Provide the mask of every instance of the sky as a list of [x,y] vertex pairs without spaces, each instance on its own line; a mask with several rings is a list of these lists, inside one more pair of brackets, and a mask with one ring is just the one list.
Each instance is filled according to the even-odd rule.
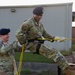
[[72,2],[73,3],[72,10],[73,11],[75,11],[75,0],[0,0],[0,6],[8,6],[21,5],[30,5],[43,4],[50,4],[63,3],[67,3]]

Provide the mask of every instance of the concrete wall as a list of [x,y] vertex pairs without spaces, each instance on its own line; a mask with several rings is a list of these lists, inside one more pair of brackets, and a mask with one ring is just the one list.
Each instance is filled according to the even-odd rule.
[[[71,25],[72,21],[72,3],[66,3],[64,4],[58,4],[46,5],[42,5],[44,8],[44,14],[41,21],[44,25],[44,26],[48,33],[54,36],[61,36],[71,38],[72,36],[71,37],[72,33],[71,35],[72,26],[71,28],[72,24]],[[7,27],[5,28],[9,28],[11,29],[10,38],[10,42],[14,41],[15,39],[16,41],[15,34],[16,31],[23,22],[23,21],[28,19],[29,18],[33,16],[33,12],[32,14],[33,8],[36,6],[9,6],[5,7],[0,7],[0,28]],[[62,43],[53,42],[55,43],[46,42],[47,44],[59,50],[64,50],[64,49],[66,50],[70,48],[71,48],[71,41],[67,41]],[[12,8],[16,10],[15,12],[11,12],[11,10]]]

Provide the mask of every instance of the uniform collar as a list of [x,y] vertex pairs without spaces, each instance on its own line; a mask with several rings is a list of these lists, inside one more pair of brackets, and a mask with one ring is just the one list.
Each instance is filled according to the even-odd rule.
[[39,22],[37,23],[34,18],[32,18],[36,26],[40,26],[40,23]]
[[6,43],[1,40],[0,39],[0,43],[4,44],[5,45],[9,44],[7,43],[9,42]]

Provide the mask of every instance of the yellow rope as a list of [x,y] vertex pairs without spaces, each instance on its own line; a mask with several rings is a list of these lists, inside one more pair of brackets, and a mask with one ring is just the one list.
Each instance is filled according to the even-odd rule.
[[[53,40],[48,38],[41,39],[43,38],[38,38],[38,40],[42,40],[46,41],[44,40],[51,41]],[[75,40],[75,38],[66,38],[63,40]],[[57,38],[57,39],[54,40],[56,41],[61,40],[59,39],[61,38]]]
[[22,45],[22,51],[20,56],[20,60],[18,70],[17,75],[20,75],[22,66],[23,54],[25,49],[25,45]]

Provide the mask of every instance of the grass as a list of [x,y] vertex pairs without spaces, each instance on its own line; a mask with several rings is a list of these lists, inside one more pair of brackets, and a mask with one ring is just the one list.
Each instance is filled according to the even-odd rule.
[[75,51],[75,43],[73,43],[71,49],[70,49],[67,51],[64,50],[60,52],[64,55],[72,55],[72,51]]
[[64,51],[66,50],[61,51],[61,54],[65,56],[71,55],[72,53],[71,49],[67,51]]
[[75,51],[75,43],[73,43],[72,46],[71,50],[74,51]]
[[37,75],[57,75],[53,72],[49,71],[44,71],[39,74]]
[[57,75],[52,71],[43,71],[39,73],[35,72],[32,72],[27,69],[28,70],[22,70],[21,73],[23,75],[34,75],[32,74],[39,75]]
[[21,71],[21,74],[31,74],[31,72],[27,67],[26,69]]
[[[43,56],[36,54],[31,53],[29,52],[25,52],[23,58],[23,62],[41,62],[48,63],[52,63],[53,61],[49,59],[48,59]],[[20,52],[16,52],[15,55],[16,62],[17,61],[19,61],[20,56]]]

